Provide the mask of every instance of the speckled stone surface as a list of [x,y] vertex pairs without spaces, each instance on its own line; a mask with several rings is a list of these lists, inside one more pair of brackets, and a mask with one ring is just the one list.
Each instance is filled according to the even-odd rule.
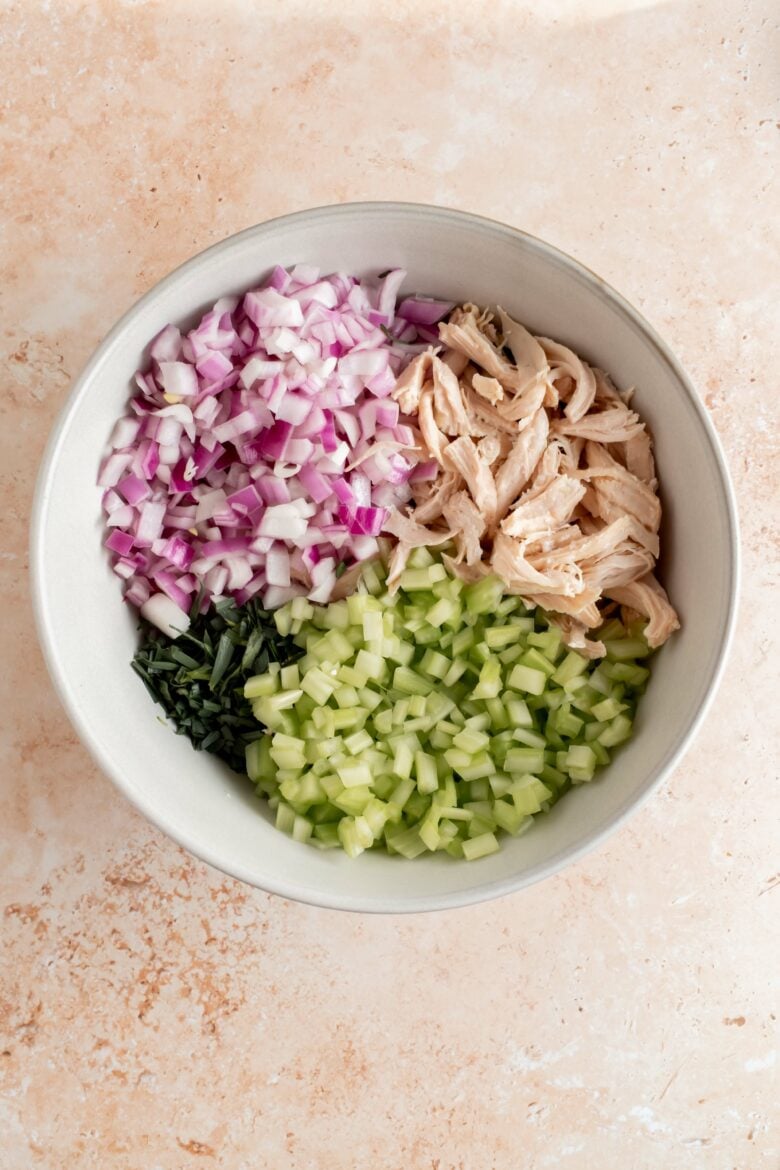
[[[277,1170],[581,1170],[775,1170],[780,1164],[777,1072],[780,878],[777,771],[778,442],[777,351],[778,237],[769,190],[778,173],[778,10],[768,0],[697,2],[416,3],[242,0],[88,3],[0,3],[0,569],[3,641],[0,824],[0,1169],[5,1170]],[[92,764],[61,713],[36,646],[27,591],[26,529],[36,464],[69,382],[116,317],[179,261],[237,229],[286,211],[337,200],[397,198],[455,205],[512,222],[570,251],[624,292],[665,335],[693,377],[722,438],[740,496],[745,582],[737,641],[721,690],[695,746],[658,795],[605,847],[556,878],[500,903],[420,918],[358,918],[292,905],[239,885],[193,860],[139,818]]]

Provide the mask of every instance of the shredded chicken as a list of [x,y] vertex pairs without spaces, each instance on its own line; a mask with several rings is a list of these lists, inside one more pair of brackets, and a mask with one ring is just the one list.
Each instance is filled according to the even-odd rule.
[[422,456],[436,461],[440,469],[436,480],[413,485],[412,512],[392,514],[385,529],[399,538],[391,559],[390,586],[396,585],[412,547],[452,542],[455,552],[442,554],[450,570],[469,582],[493,571],[528,603],[553,612],[566,644],[588,657],[604,656],[604,644],[588,636],[618,604],[649,618],[645,633],[651,646],[660,645],[679,626],[678,618],[653,573],[660,549],[659,534],[661,512],[651,438],[638,413],[628,407],[633,391],[621,392],[603,370],[591,366],[562,343],[534,335],[499,308],[497,314],[466,303],[438,327],[443,349],[423,352],[404,370],[393,393],[403,411],[416,417]]
[[473,435],[485,436],[497,433],[507,434],[513,437],[518,433],[519,428],[517,423],[504,418],[493,405],[478,395],[471,387],[466,386],[464,397]]
[[551,623],[561,630],[565,644],[570,648],[576,650],[585,657],[592,659],[603,657],[607,651],[603,642],[587,638],[588,627],[569,616],[558,614]]
[[629,584],[652,569],[654,562],[653,556],[646,550],[627,542],[621,547],[614,550],[603,557],[594,560],[583,569],[583,579],[586,585],[602,593],[610,589]]
[[445,348],[441,353],[441,359],[454,373],[460,379],[469,363],[468,356],[457,351]]
[[503,401],[497,408],[499,414],[511,421],[530,420],[544,404],[547,391],[547,383],[539,381],[528,384],[524,391],[513,399]]
[[504,444],[501,437],[497,435],[486,435],[477,442],[477,450],[481,459],[490,466],[498,459],[504,455]]
[[568,522],[575,508],[585,493],[585,488],[581,481],[563,475],[552,480],[540,490],[533,487],[521,497],[517,504],[501,523],[501,530],[507,535],[517,537],[528,537],[547,532]]
[[384,527],[384,531],[389,532],[401,542],[407,544],[410,548],[431,546],[443,543],[451,537],[451,532],[436,532],[417,522],[414,518],[396,510],[391,513]]
[[555,421],[552,428],[555,433],[576,437],[603,443],[625,442],[641,435],[646,428],[635,413],[621,406],[621,407],[587,415],[576,422],[572,422],[567,419]]
[[504,398],[504,390],[500,383],[497,379],[479,374],[474,374],[472,378],[471,384],[473,388],[481,397],[485,399],[494,406]]
[[541,491],[554,481],[561,469],[561,463],[563,451],[561,444],[553,440],[547,447],[538,464],[532,480],[532,488],[537,491]]
[[534,417],[530,426],[518,436],[512,450],[503,465],[496,474],[496,488],[499,512],[503,515],[518,496],[529,480],[544,452],[547,443],[549,428],[548,418],[545,410],[539,409]]
[[573,422],[580,420],[590,409],[595,399],[596,391],[596,377],[591,367],[565,346],[546,338],[538,338],[540,343],[553,370],[552,380],[556,381],[560,397],[568,400],[564,413]]
[[623,400],[620,395],[610,376],[602,370],[596,367],[592,367],[596,383],[595,397],[594,401],[600,405],[604,404],[615,405],[613,404],[623,405]]
[[[330,600],[335,601],[343,599],[353,593],[366,565],[365,561],[359,561],[346,570],[336,581],[331,592]],[[312,586],[310,581],[306,583],[308,587]]]
[[416,497],[416,506],[413,513],[414,519],[420,523],[428,524],[435,520],[442,515],[444,505],[447,501],[462,484],[462,478],[456,472],[446,471],[438,477],[433,486],[425,484],[426,491],[424,495],[419,491]]
[[443,452],[446,442],[446,438],[438,429],[435,419],[433,389],[431,385],[427,385],[421,392],[418,402],[418,422],[422,438],[426,446],[428,454],[441,465],[443,464]]
[[468,492],[461,490],[453,495],[443,506],[443,516],[451,531],[455,533],[455,541],[459,558],[465,560],[467,565],[474,565],[482,560],[481,538],[485,530],[485,519]]
[[471,429],[464,403],[462,391],[457,377],[450,368],[434,355],[432,359],[433,385],[433,412],[437,427],[442,433],[463,436],[471,435]]
[[661,645],[680,625],[677,615],[669,602],[666,592],[653,575],[649,573],[640,580],[636,580],[628,584],[606,590],[606,596],[624,606],[630,607],[649,619],[644,632],[648,643],[652,648]]
[[451,317],[449,322],[440,324],[439,333],[442,342],[466,356],[489,375],[495,378],[506,388],[519,389],[522,376],[514,366],[504,357],[486,334],[479,329],[477,315],[473,311],[456,310]]
[[524,326],[514,320],[499,307],[498,312],[502,327],[503,343],[511,352],[520,375],[518,381],[521,389],[524,377],[526,385],[545,379],[549,372],[548,360],[542,345]]
[[442,557],[443,563],[450,573],[459,578],[467,584],[475,583],[491,572],[490,567],[482,561],[473,565],[468,565],[462,561],[443,552]]
[[653,533],[657,532],[660,525],[661,513],[660,501],[653,490],[610,456],[603,446],[595,442],[587,441],[585,451],[587,469],[580,473],[592,486],[594,499],[590,501],[586,496],[586,505],[593,514],[608,522],[628,512],[646,529]]
[[393,394],[404,414],[412,414],[417,411],[423,386],[430,377],[432,357],[431,351],[427,350],[412,360],[404,369],[398,379]]
[[494,541],[491,565],[494,571],[512,588],[520,592],[527,590],[539,592],[544,591],[559,593],[563,597],[576,597],[582,590],[581,573],[576,565],[569,564],[543,572],[538,569],[525,557],[521,543],[499,533]]
[[465,481],[468,488],[477,507],[484,517],[487,527],[491,526],[495,519],[498,507],[497,498],[497,484],[487,463],[481,458],[474,442],[469,437],[461,437],[449,444],[443,453],[443,460],[446,466],[460,474]]
[[575,598],[568,598],[560,594],[532,594],[524,595],[524,599],[544,609],[556,612],[571,617],[580,624],[589,629],[596,628],[602,624],[602,615],[597,605],[599,596],[594,590],[585,590]]
[[625,465],[630,472],[649,486],[654,493],[657,486],[655,466],[652,450],[652,442],[645,428],[641,433],[633,437],[624,444]]

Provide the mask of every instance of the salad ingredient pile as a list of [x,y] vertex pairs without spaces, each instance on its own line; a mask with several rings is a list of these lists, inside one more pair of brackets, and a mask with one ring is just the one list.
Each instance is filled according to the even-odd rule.
[[607,657],[598,665],[563,646],[560,632],[538,608],[531,614],[517,596],[505,596],[502,582],[493,575],[466,586],[425,548],[414,550],[393,594],[386,589],[381,565],[366,566],[357,593],[322,608],[299,598],[275,613],[278,630],[291,633],[305,654],[295,665],[272,668],[245,683],[245,694],[268,733],[247,748],[247,773],[275,809],[277,827],[326,848],[341,845],[351,857],[377,845],[411,858],[428,850],[473,860],[499,849],[496,829],[515,835],[530,827],[532,816],[548,809],[570,785],[592,780],[597,768],[609,762],[611,750],[629,738],[637,699],[650,673],[637,661],[651,652],[639,629],[627,630],[615,619],[601,629]]
[[[125,581],[125,598],[139,608],[161,594],[185,614],[199,590],[205,598],[232,596],[239,605],[258,595],[269,610],[300,594],[327,602],[340,570],[377,554],[376,539],[392,509],[408,499],[410,478],[431,473],[431,467],[417,469],[416,436],[390,395],[403,364],[438,336],[433,327],[452,305],[408,297],[395,306],[403,272],[395,269],[373,284],[340,274],[321,279],[318,269],[299,265],[289,272],[278,266],[264,287],[218,301],[186,335],[170,324],[151,342],[149,367],[135,376],[139,392],[117,424],[99,478],[110,533],[105,544],[116,555],[114,569]],[[154,623],[159,607],[154,603],[146,613]]]
[[659,553],[660,504],[651,443],[646,427],[603,371],[593,368],[560,343],[534,336],[499,308],[497,317],[466,304],[439,327],[444,353],[426,350],[407,367],[392,393],[407,414],[416,413],[427,455],[437,462],[438,476],[413,486],[412,528],[399,523],[390,582],[402,571],[410,549],[419,543],[437,544],[445,534],[453,537],[458,551],[453,567],[468,580],[493,571],[528,601],[557,613],[568,644],[595,658],[604,655],[604,647],[587,634],[603,622],[601,603],[612,600],[631,607],[649,619],[647,635],[650,646],[661,645],[680,624],[652,570]]
[[263,734],[244,695],[244,686],[248,678],[272,665],[286,665],[300,657],[301,651],[292,639],[279,633],[273,617],[262,609],[257,601],[250,601],[239,609],[232,599],[226,598],[215,603],[208,613],[196,615],[189,629],[173,640],[150,627],[132,662],[133,669],[143,680],[153,699],[160,703],[179,734],[186,734],[197,749],[205,749],[221,757],[237,772],[244,772],[246,746]]

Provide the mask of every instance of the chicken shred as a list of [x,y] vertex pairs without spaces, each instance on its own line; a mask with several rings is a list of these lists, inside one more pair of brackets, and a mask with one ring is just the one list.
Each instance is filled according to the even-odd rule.
[[545,533],[566,523],[584,494],[585,488],[581,481],[563,475],[553,479],[540,490],[533,487],[521,497],[517,504],[501,523],[501,530],[509,536],[524,537]]
[[472,430],[472,434],[484,436],[496,433],[500,433],[514,436],[519,432],[518,424],[504,418],[493,405],[478,395],[473,388],[467,385],[464,396]]
[[502,437],[494,434],[489,434],[480,439],[477,444],[478,453],[481,459],[490,466],[504,454],[504,445],[502,441]]
[[444,450],[443,457],[444,464],[462,476],[478,509],[484,517],[487,528],[493,524],[498,509],[497,494],[497,485],[489,466],[480,456],[477,448],[472,439],[464,436],[452,441]]
[[621,586],[607,589],[605,595],[623,606],[628,606],[649,619],[645,631],[647,642],[652,647],[660,646],[680,625],[678,617],[671,605],[665,591],[651,572],[642,578]]
[[418,409],[422,390],[425,383],[430,377],[432,354],[431,350],[426,350],[411,361],[405,368],[397,380],[393,392],[393,396],[399,404],[401,410],[406,414],[414,414]]
[[485,530],[485,519],[468,492],[461,490],[453,495],[443,506],[442,514],[451,531],[455,533],[455,541],[459,557],[469,566],[479,563],[482,558],[481,538]]
[[[567,418],[573,422],[577,422],[587,414],[594,402],[596,393],[596,377],[593,369],[566,346],[547,338],[538,338],[540,343],[553,369],[553,380],[558,382],[558,388],[561,398],[568,399],[564,412]],[[561,379],[569,379],[564,392]]]
[[476,392],[494,406],[504,398],[504,391],[499,381],[495,378],[479,374],[474,374],[471,384]]
[[568,648],[575,650],[589,659],[602,658],[606,653],[606,648],[603,642],[587,638],[588,627],[575,619],[559,613],[551,623],[561,630],[564,643]]
[[549,371],[548,360],[542,345],[523,325],[513,319],[499,306],[498,312],[503,334],[503,343],[511,352],[520,375],[518,379],[521,390],[524,377],[526,385],[545,379]]
[[461,476],[455,472],[445,471],[435,482],[431,490],[427,484],[428,491],[426,495],[417,497],[413,517],[417,522],[426,524],[430,523],[442,515],[444,505],[463,482]]
[[446,438],[438,429],[435,418],[433,388],[429,383],[421,392],[418,402],[418,421],[422,438],[429,454],[441,465],[443,465],[443,452]]
[[518,436],[511,451],[503,465],[496,474],[496,488],[499,511],[503,516],[528,482],[544,452],[547,443],[549,428],[548,418],[545,410],[539,408],[529,427]]
[[645,428],[641,433],[633,437],[624,444],[625,464],[629,472],[648,485],[654,493],[657,486],[655,466],[652,450],[652,443],[648,433]]
[[433,412],[437,427],[442,433],[463,436],[471,435],[471,428],[464,404],[462,391],[457,377],[449,367],[434,355],[432,359],[433,387]]
[[481,561],[473,565],[468,565],[462,561],[443,552],[442,562],[451,574],[461,579],[464,583],[469,584],[475,583],[491,572],[490,566]]
[[660,525],[661,515],[660,501],[650,486],[639,479],[610,456],[601,444],[589,440],[585,447],[586,469],[579,473],[590,482],[594,498],[592,504],[586,496],[586,505],[593,514],[608,522],[627,512],[634,516],[643,527],[653,533],[657,532]]
[[439,326],[439,334],[443,343],[463,354],[480,367],[490,376],[496,378],[504,387],[517,390],[522,388],[519,384],[522,376],[514,366],[504,357],[485,333],[480,330],[475,313],[456,310],[449,322],[443,323]]
[[511,421],[530,420],[544,404],[547,390],[547,383],[540,381],[528,384],[524,391],[513,399],[503,401],[497,408],[499,414]]
[[499,532],[494,541],[491,562],[492,569],[511,587],[521,590],[543,591],[559,593],[565,598],[573,598],[582,592],[581,572],[577,566],[571,563],[543,572],[537,568],[525,557],[522,543]]
[[553,432],[602,443],[626,442],[641,435],[646,428],[635,413],[622,406],[620,407],[586,415],[575,423],[565,419],[556,421],[552,426]]
[[395,587],[412,548],[451,542],[442,554],[446,566],[465,581],[475,581],[491,571],[500,575],[509,590],[553,613],[567,645],[591,659],[604,656],[604,644],[589,635],[618,604],[648,618],[646,636],[651,647],[662,644],[679,625],[678,617],[653,573],[658,556],[661,513],[651,436],[638,413],[628,407],[633,391],[620,391],[605,371],[589,364],[563,343],[534,335],[499,307],[495,313],[466,303],[438,327],[442,347],[419,354],[402,373],[392,394],[420,431],[416,441],[423,457],[435,459],[440,469],[436,480],[415,485],[410,513],[394,512],[384,528],[399,539],[391,558],[390,587]]

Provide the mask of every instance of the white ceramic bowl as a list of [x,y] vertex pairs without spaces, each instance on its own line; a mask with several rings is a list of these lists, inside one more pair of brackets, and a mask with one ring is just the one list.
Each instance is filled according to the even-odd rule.
[[[598,843],[626,819],[677,763],[703,718],[724,664],[735,613],[738,571],[737,521],[728,475],[711,423],[677,361],[640,315],[599,278],[556,249],[515,229],[470,214],[420,205],[376,203],[327,207],[279,218],[231,237],[190,260],[145,295],[112,330],[81,373],[52,435],[41,467],[32,524],[32,569],[35,612],[49,670],[73,724],[103,770],[149,819],[195,854],[227,873],[271,892],[322,906],[360,911],[397,912],[448,908],[502,895],[552,874]],[[192,751],[188,741],[161,724],[158,710],[129,666],[136,640],[135,617],[121,601],[120,586],[104,554],[97,468],[114,420],[124,409],[133,376],[149,340],[167,322],[190,324],[219,297],[257,284],[273,265],[298,262],[365,275],[399,265],[409,270],[405,289],[479,303],[499,303],[536,332],[559,338],[613,375],[620,386],[636,385],[636,406],[653,431],[665,510],[662,577],[682,618],[682,629],[657,655],[647,693],[640,704],[634,737],[599,779],[572,792],[522,838],[505,840],[500,853],[470,864],[439,855],[408,861],[373,853],[351,861],[339,851],[319,852],[275,831],[265,805],[213,756]]]

